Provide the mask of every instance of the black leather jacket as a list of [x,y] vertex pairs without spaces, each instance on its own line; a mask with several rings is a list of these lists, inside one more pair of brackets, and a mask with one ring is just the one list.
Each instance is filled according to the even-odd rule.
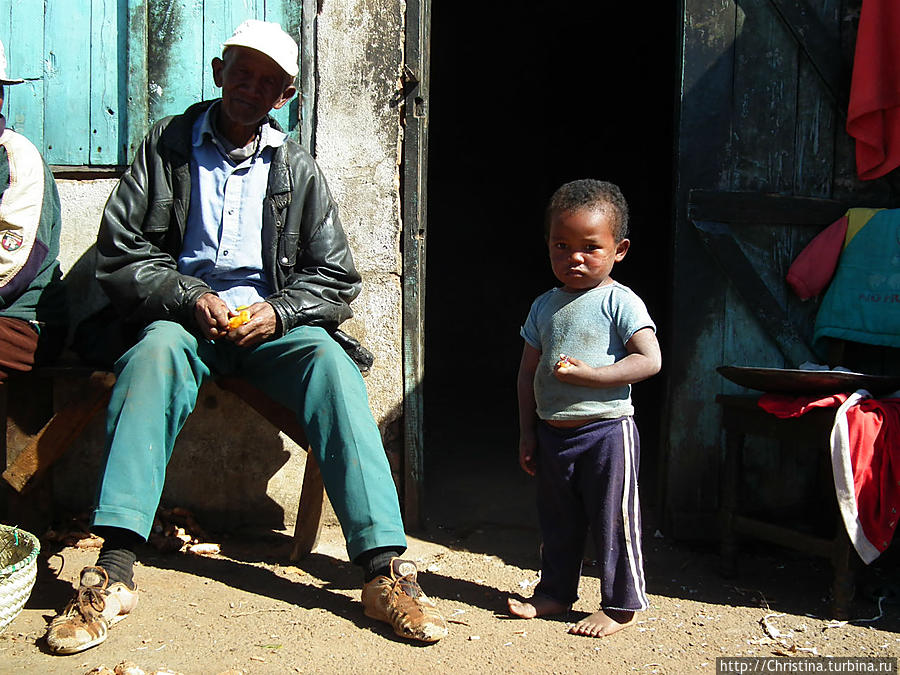
[[[176,262],[181,253],[191,192],[190,161],[192,126],[200,114],[214,102],[208,101],[193,105],[182,114],[157,121],[137,151],[135,159],[112,192],[105,207],[97,242],[97,279],[121,317],[130,324],[144,325],[159,319],[175,320],[195,330],[194,306],[199,296],[212,291],[203,280],[179,273]],[[270,167],[267,194],[262,204],[263,265],[273,292],[266,300],[273,306],[279,321],[279,336],[299,325],[315,325],[333,329],[353,314],[348,304],[359,294],[361,285],[334,202],[321,171],[311,156],[298,144],[289,138],[274,154]]]

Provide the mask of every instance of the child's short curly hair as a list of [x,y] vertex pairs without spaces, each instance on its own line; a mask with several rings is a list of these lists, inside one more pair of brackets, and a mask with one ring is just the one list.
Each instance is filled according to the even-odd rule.
[[593,209],[608,212],[611,220],[614,239],[618,243],[628,237],[628,207],[627,202],[618,186],[610,182],[593,179],[580,179],[565,184],[558,188],[551,198],[546,211],[545,224],[545,238],[549,238],[550,225],[553,217],[560,213],[577,211],[583,209]]

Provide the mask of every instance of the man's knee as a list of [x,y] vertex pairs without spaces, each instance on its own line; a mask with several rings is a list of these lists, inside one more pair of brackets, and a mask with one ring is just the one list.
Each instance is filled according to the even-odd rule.
[[340,373],[349,367],[354,370],[358,370],[352,360],[341,346],[322,328],[305,326],[296,329],[287,335],[300,339],[308,351],[308,367],[317,372],[333,372]]
[[156,368],[161,364],[180,359],[187,351],[196,346],[196,339],[179,324],[171,321],[156,321],[145,328],[141,333],[136,344],[122,356],[119,363],[120,368],[133,361],[137,361]]
[[318,344],[315,353],[316,362],[320,362],[331,367],[344,367],[354,364],[343,348],[328,336]]

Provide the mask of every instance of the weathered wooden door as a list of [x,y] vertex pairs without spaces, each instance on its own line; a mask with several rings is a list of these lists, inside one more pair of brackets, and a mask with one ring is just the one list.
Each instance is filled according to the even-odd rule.
[[[790,297],[783,276],[790,262],[821,226],[808,226],[817,220],[800,215],[794,220],[746,212],[725,230],[700,226],[695,221],[710,221],[710,214],[752,209],[752,197],[742,204],[726,193],[735,191],[826,198],[850,205],[886,206],[894,194],[890,178],[863,184],[856,179],[852,139],[844,132],[850,67],[861,0],[684,0],[682,7],[683,50],[676,169],[677,176],[671,322],[669,339],[664,484],[664,516],[669,531],[677,536],[713,535],[721,448],[719,414],[714,395],[733,389],[714,369],[723,364],[794,368],[806,353],[801,344],[810,327],[811,309]],[[785,328],[800,340],[782,339],[755,302],[744,300],[753,287],[789,319]],[[692,191],[706,208],[703,219],[689,211]]]

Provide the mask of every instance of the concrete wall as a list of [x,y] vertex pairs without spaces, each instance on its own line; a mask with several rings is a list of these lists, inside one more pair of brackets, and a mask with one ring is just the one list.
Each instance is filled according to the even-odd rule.
[[[360,339],[375,355],[375,365],[366,378],[371,404],[397,478],[402,447],[400,417],[402,409],[400,211],[398,181],[400,134],[398,109],[389,105],[402,69],[403,3],[398,0],[333,0],[325,3],[318,19],[318,83],[316,143],[315,154],[329,180],[365,287],[353,306],[355,315],[343,328]],[[196,510],[209,528],[272,527],[277,529],[294,524],[306,453],[233,396],[210,383],[201,392],[196,409],[181,434],[169,470],[163,502]],[[92,277],[92,247],[104,203],[116,180],[58,180],[64,219],[61,261],[69,282],[76,316],[84,316],[104,301]],[[57,499],[64,508],[87,509],[93,497],[103,441],[102,420],[98,419],[55,468],[54,482]],[[78,384],[60,383],[55,394],[57,407],[79,395]]]

